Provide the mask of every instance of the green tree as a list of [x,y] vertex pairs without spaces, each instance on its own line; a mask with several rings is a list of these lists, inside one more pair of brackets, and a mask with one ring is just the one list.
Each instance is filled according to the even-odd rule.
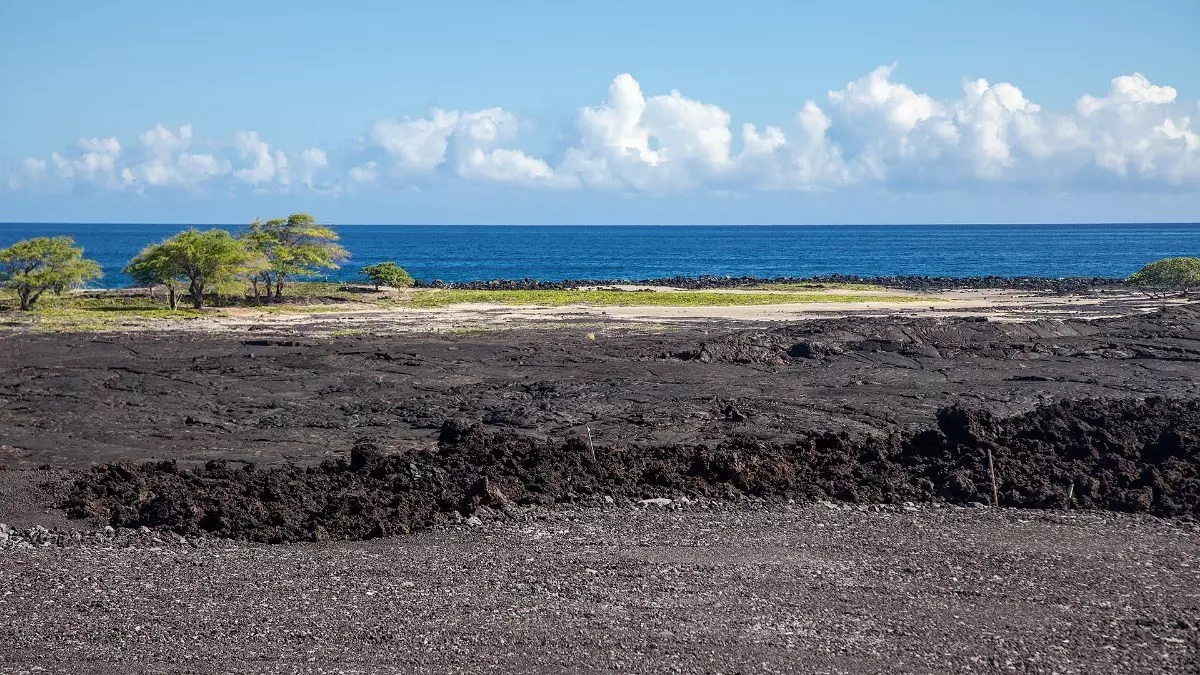
[[410,287],[413,283],[413,279],[404,269],[393,262],[384,262],[366,266],[361,269],[361,273],[378,291],[382,285],[396,288]]
[[160,243],[149,246],[131,262],[128,269],[164,281],[168,279],[186,280],[194,309],[202,309],[205,293],[219,290],[240,277],[256,273],[265,263],[261,255],[225,230],[217,229],[202,231],[192,228],[179,233]]
[[1200,285],[1200,258],[1192,257],[1174,257],[1156,261],[1143,267],[1128,278],[1128,282],[1135,285],[1165,291],[1177,291],[1185,294],[1194,286]]
[[310,214],[300,213],[290,215],[286,219],[254,220],[244,238],[251,246],[263,254],[269,266],[250,279],[258,297],[258,281],[265,282],[268,297],[274,284],[274,297],[281,300],[286,282],[290,278],[315,274],[323,270],[338,269],[338,263],[348,258],[346,250],[336,243],[339,238],[336,232],[320,223]]
[[178,291],[183,287],[185,278],[183,273],[182,256],[178,254],[179,249],[168,241],[148,246],[123,269],[124,273],[132,278],[136,285],[150,287],[161,285],[167,287],[169,307],[174,310],[178,308]]
[[74,240],[67,236],[33,238],[17,242],[8,248],[0,249],[0,285],[15,290],[22,310],[30,310],[41,296],[47,291],[59,294],[68,289],[79,287],[88,281],[102,276],[101,267],[95,262],[83,257],[83,249],[74,245]]

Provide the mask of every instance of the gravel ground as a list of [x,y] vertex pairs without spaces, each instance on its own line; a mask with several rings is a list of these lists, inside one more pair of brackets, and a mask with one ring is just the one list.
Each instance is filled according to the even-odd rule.
[[516,518],[486,513],[482,524],[437,528],[409,536],[364,542],[261,546],[133,533],[64,535],[56,542],[26,546],[15,532],[0,553],[0,673],[181,673],[602,672],[1033,672],[1076,673],[1195,672],[1200,661],[1200,550],[1194,523],[1114,514],[981,509],[816,506],[790,509],[602,508],[520,512]]

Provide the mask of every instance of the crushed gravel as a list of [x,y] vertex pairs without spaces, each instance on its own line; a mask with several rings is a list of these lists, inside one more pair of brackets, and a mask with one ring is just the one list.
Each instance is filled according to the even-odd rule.
[[482,508],[478,525],[439,526],[413,535],[368,541],[274,546],[215,541],[198,544],[135,531],[24,548],[0,548],[0,673],[131,673],[674,672],[1150,673],[1193,672],[1200,659],[1200,551],[1195,524],[1142,516],[1021,510],[817,505],[803,508],[723,509],[648,505],[570,510],[523,509],[516,516]]

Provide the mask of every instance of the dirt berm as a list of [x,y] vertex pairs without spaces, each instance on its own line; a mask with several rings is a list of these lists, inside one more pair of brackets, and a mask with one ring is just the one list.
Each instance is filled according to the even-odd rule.
[[386,452],[362,439],[344,459],[306,468],[288,466],[263,469],[213,460],[201,468],[184,469],[171,462],[102,465],[80,474],[63,506],[72,516],[99,518],[118,526],[163,528],[189,535],[206,534],[265,542],[370,538],[410,531],[481,506],[542,505],[565,502],[686,495],[728,500],[753,496],[770,500],[835,500],[872,503],[941,500],[959,503],[992,501],[986,451],[994,456],[1001,506],[1059,508],[1094,508],[1172,516],[1200,513],[1200,402],[1148,397],[1145,401],[1089,399],[1051,404],[1018,416],[1001,419],[981,411],[952,407],[940,410],[936,427],[913,433],[855,437],[845,434],[799,435],[789,442],[764,442],[733,437],[716,445],[605,446],[592,448],[580,439],[554,441],[447,420],[438,447]]

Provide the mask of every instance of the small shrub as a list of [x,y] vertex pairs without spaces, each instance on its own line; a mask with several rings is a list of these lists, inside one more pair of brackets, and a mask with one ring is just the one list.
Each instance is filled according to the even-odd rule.
[[1193,286],[1200,286],[1200,258],[1192,257],[1175,257],[1160,260],[1146,265],[1128,278],[1129,283],[1134,285],[1161,291],[1172,291],[1187,294]]
[[412,286],[414,281],[408,272],[393,262],[385,262],[363,267],[361,271],[362,275],[379,290],[381,286],[387,286],[395,288],[404,288]]

